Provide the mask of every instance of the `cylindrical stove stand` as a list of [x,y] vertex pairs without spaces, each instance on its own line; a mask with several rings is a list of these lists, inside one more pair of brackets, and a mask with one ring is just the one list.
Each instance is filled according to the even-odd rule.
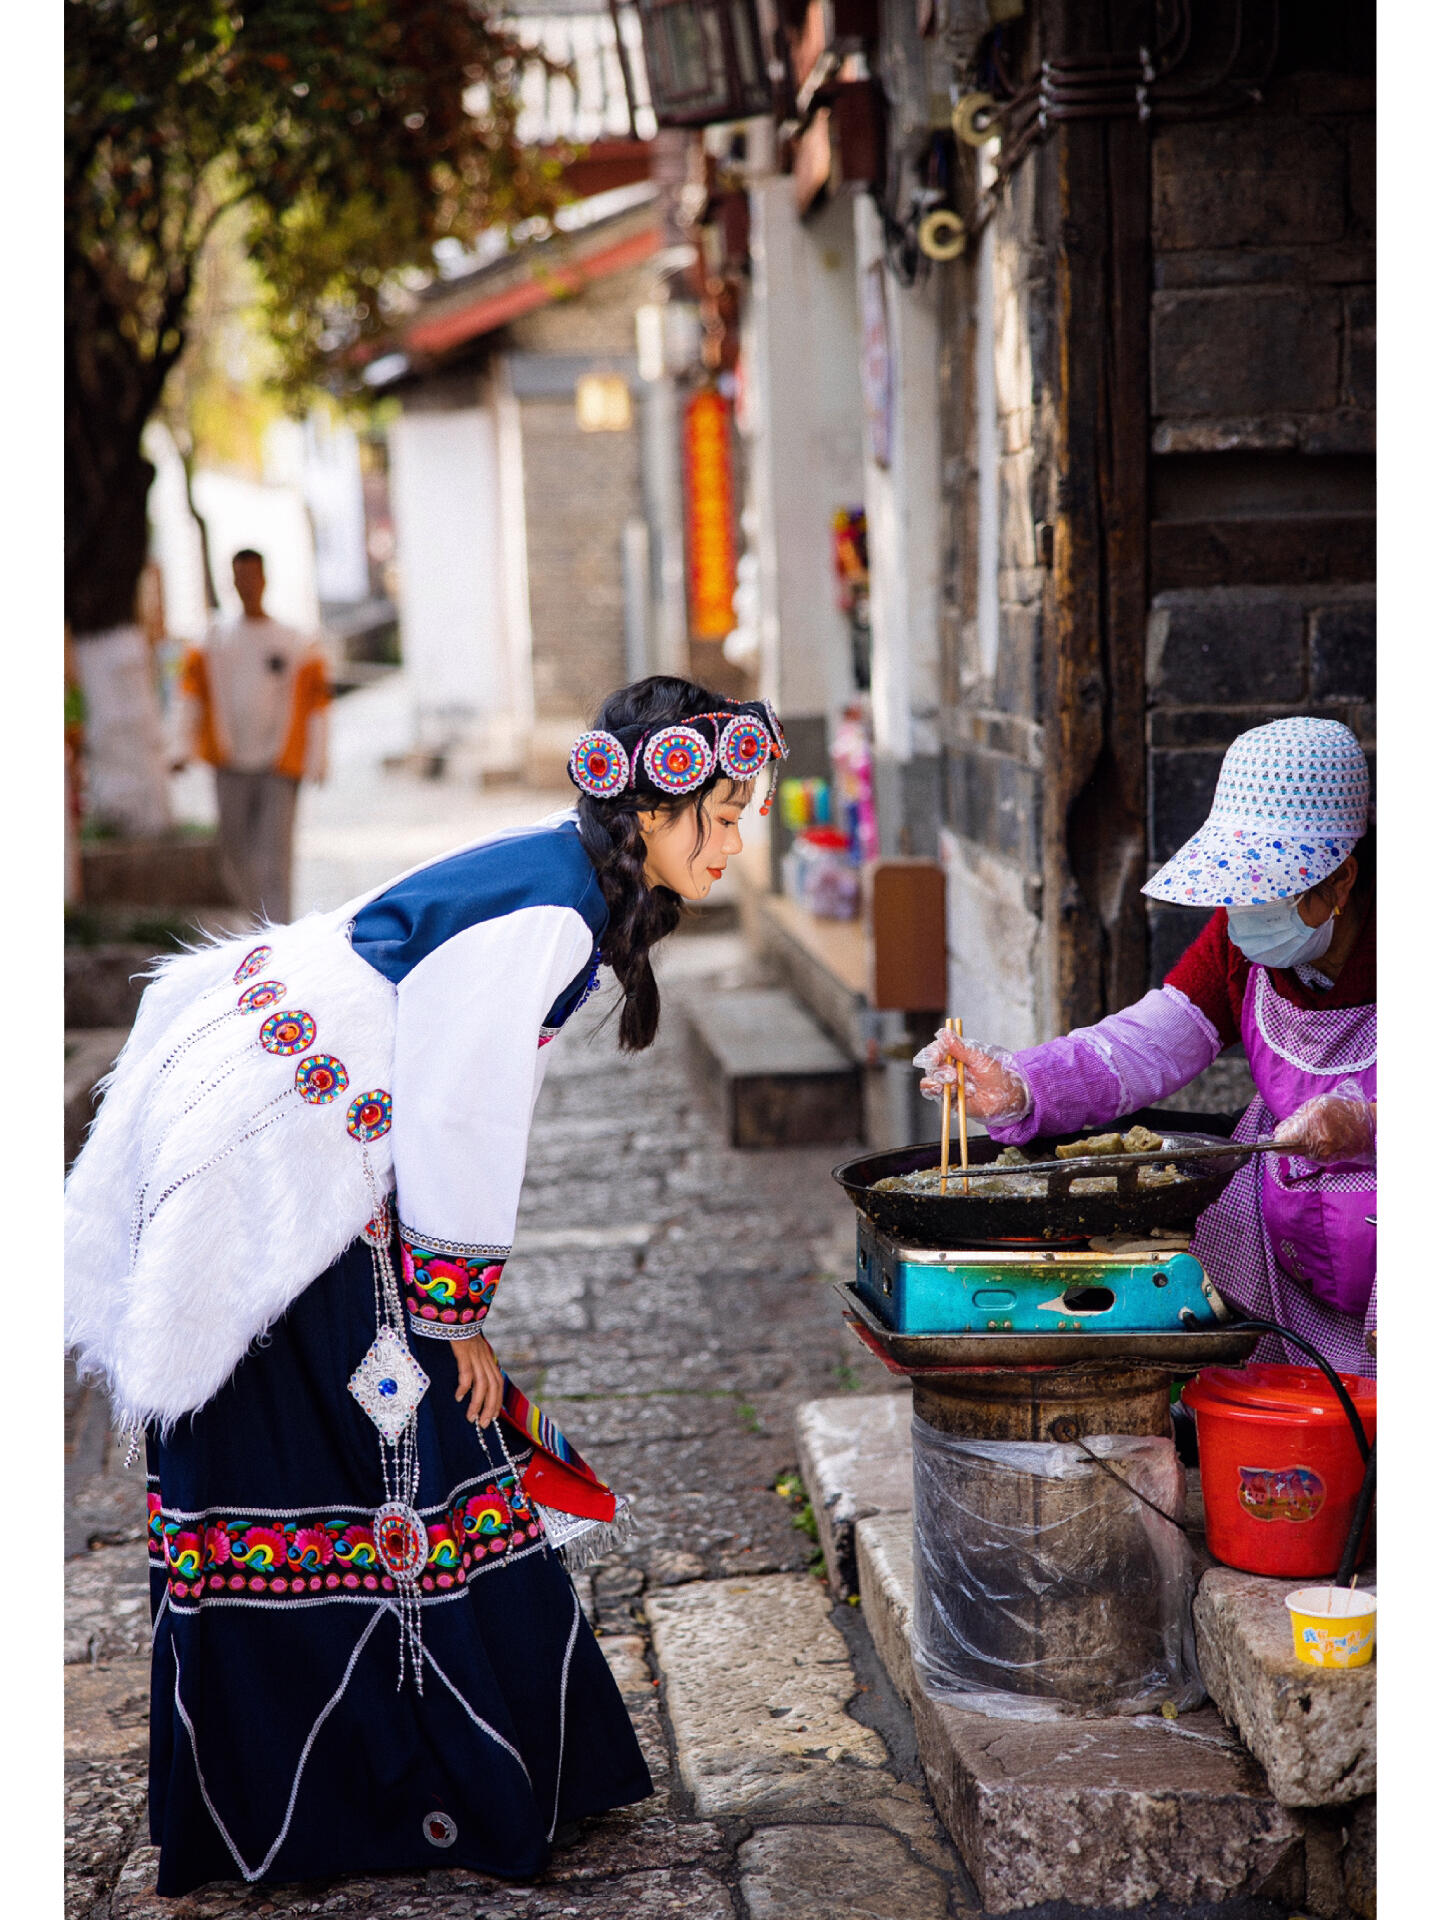
[[1103,1434],[1170,1435],[1170,1371],[1158,1368],[1071,1365],[1066,1367],[992,1368],[959,1369],[930,1377],[912,1376],[915,1415],[939,1431],[977,1439],[1047,1441],[1056,1437],[1052,1425],[1058,1418],[1072,1422],[1067,1439]]
[[[1118,1395],[1070,1375],[1064,1386],[1019,1375],[996,1376],[964,1395],[915,1384],[915,1639],[931,1681],[955,1680],[960,1692],[978,1690],[1044,1696],[1101,1712],[1176,1690],[1166,1680],[1177,1671],[1175,1577],[1186,1564],[1184,1542],[1154,1539],[1153,1528],[1163,1526],[1119,1480],[1082,1456],[1061,1476],[1036,1471],[1038,1448],[1019,1448],[1014,1462],[970,1452],[956,1440],[1051,1442],[1050,1421],[1070,1418],[1086,1438],[1106,1432],[1169,1436],[1168,1374],[1136,1369]],[[1124,1480],[1133,1469],[1120,1460],[1114,1468]]]

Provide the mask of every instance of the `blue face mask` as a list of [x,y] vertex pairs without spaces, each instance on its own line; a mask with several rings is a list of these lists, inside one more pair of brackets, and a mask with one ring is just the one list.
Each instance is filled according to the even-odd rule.
[[1226,910],[1230,939],[1251,962],[1273,968],[1291,967],[1320,959],[1330,946],[1335,922],[1329,916],[1317,927],[1309,927],[1300,916],[1298,897],[1254,907],[1233,907]]

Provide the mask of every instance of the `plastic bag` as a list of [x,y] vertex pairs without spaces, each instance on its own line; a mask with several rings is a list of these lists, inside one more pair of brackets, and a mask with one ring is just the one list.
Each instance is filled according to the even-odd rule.
[[1184,1711],[1206,1698],[1195,1655],[1191,1610],[1196,1577],[1193,1553],[1182,1530],[1137,1498],[1132,1486],[1178,1522],[1184,1509],[1185,1476],[1172,1441],[1163,1437],[1095,1436],[1084,1442],[1113,1471],[1109,1473],[1073,1444],[983,1441],[946,1435],[916,1417],[914,1424],[915,1599],[911,1638],[917,1674],[927,1693],[964,1709],[1015,1719],[1154,1711],[1166,1701]]

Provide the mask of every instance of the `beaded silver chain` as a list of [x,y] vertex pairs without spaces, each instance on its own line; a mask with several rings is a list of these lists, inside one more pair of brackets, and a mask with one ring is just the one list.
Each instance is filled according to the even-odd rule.
[[[371,1219],[363,1232],[370,1246],[377,1337],[386,1329],[408,1350],[404,1311],[390,1250],[391,1212],[388,1196],[381,1193],[367,1152],[362,1159],[374,1206]],[[389,1509],[415,1521],[420,1479],[416,1415],[414,1411],[394,1442],[379,1433],[385,1501],[377,1513],[377,1533],[380,1517]],[[408,1660],[418,1693],[423,1693],[423,1650],[418,1583],[419,1566],[408,1572],[394,1567],[401,1640],[396,1690],[403,1688]],[[426,1537],[422,1523],[419,1537]]]

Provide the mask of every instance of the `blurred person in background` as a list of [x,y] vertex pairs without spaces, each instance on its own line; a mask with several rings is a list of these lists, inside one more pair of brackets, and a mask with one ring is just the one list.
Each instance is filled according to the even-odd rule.
[[238,619],[215,626],[202,646],[189,649],[182,664],[177,696],[177,768],[198,757],[215,767],[222,867],[236,904],[274,923],[290,920],[294,821],[300,781],[325,778],[330,690],[327,663],[317,642],[264,612],[266,577],[262,554],[248,547],[234,554],[231,573],[244,611]]

